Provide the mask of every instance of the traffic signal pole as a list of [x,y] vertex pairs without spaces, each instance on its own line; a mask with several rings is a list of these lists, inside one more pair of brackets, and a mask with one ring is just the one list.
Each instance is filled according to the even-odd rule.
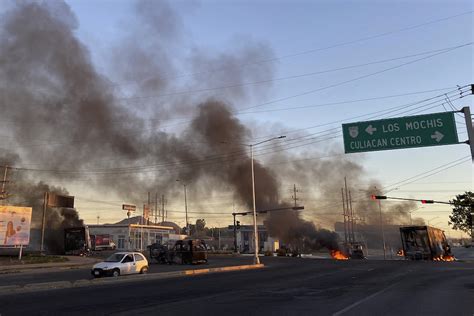
[[380,218],[381,230],[382,240],[383,252],[384,260],[386,260],[386,248],[385,237],[384,226],[383,222],[382,211],[380,199],[378,201],[379,210],[380,214]]
[[468,137],[468,139],[467,143],[469,144],[470,148],[472,161],[474,162],[474,132],[473,125],[471,117],[470,108],[468,107],[463,107],[461,111],[462,112],[464,113]]

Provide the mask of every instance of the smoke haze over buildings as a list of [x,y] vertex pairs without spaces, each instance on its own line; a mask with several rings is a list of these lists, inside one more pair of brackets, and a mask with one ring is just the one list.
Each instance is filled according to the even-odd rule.
[[[243,208],[251,209],[252,204],[249,147],[255,137],[254,132],[235,116],[235,111],[245,107],[246,102],[267,95],[270,82],[247,86],[242,83],[271,79],[275,71],[273,63],[255,63],[275,56],[267,44],[253,40],[241,41],[233,51],[211,52],[197,45],[186,57],[184,65],[178,63],[172,52],[187,35],[180,17],[166,1],[137,1],[134,14],[123,28],[123,37],[114,44],[110,56],[113,79],[98,71],[93,63],[89,49],[76,36],[78,21],[67,4],[60,1],[49,2],[23,1],[14,4],[0,17],[0,106],[2,126],[0,130],[7,140],[0,152],[3,165],[25,167],[13,172],[20,174],[11,190],[17,195],[11,202],[34,206],[34,225],[37,225],[42,195],[46,190],[66,194],[66,189],[47,185],[57,180],[82,181],[89,189],[115,193],[130,200],[143,201],[143,192],[154,191],[173,196],[176,192],[175,179],[194,184],[194,193],[233,192],[235,201]],[[327,215],[341,213],[340,188],[345,176],[354,184],[366,181],[364,168],[352,158],[340,156],[317,160],[303,159],[334,151],[332,143],[300,151],[280,151],[285,145],[281,142],[265,147],[276,152],[255,161],[256,195],[258,209],[270,209],[289,205],[281,183],[296,183],[326,201],[306,203],[305,218],[329,226],[341,215]],[[305,238],[312,248],[324,247],[334,248],[335,236],[328,231],[317,229],[313,222],[302,220],[299,214],[291,211],[267,216],[269,230],[285,240]],[[50,212],[48,226],[58,228],[82,224],[77,213],[65,209]],[[362,200],[359,191],[355,204],[356,211],[369,223],[377,223],[376,205]],[[387,213],[386,221],[393,223],[405,220],[412,205],[398,204]],[[161,125],[166,119],[185,115],[192,119],[171,132]],[[210,90],[197,96],[178,92],[188,90],[202,90],[217,86],[229,86],[218,93]],[[260,127],[270,133],[276,134],[271,128]],[[297,230],[297,236],[290,236],[290,232]],[[353,191],[370,188],[353,187]],[[318,217],[318,212],[326,215]]]

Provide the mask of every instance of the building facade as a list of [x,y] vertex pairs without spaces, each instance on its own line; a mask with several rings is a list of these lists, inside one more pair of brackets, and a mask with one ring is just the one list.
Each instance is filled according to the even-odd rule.
[[[254,225],[241,225],[239,229],[237,229],[236,236],[237,244],[237,248],[240,253],[251,253],[255,252],[254,233]],[[258,234],[259,252],[268,251],[274,252],[274,251],[278,250],[279,245],[278,240],[269,236],[265,226],[263,225],[258,225]]]
[[188,236],[176,234],[173,227],[152,225],[128,224],[107,224],[103,225],[88,225],[90,235],[109,235],[109,238],[114,241],[118,250],[125,250],[129,251],[136,250],[141,251],[146,250],[147,246],[157,242],[162,243],[172,242],[183,239]]

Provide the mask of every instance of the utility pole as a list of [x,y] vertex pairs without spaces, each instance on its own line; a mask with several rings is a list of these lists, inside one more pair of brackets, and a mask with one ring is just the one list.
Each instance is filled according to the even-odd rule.
[[[150,212],[151,206],[151,199],[150,192],[148,192],[148,201],[147,205],[148,209],[148,212]],[[147,214],[146,224],[149,225],[149,218],[150,214]]]
[[349,242],[353,242],[352,238],[352,233],[351,224],[352,220],[349,207],[349,198],[347,186],[347,181],[346,177],[344,177],[345,189],[346,206],[348,221],[347,219],[348,231]]
[[297,193],[298,191],[296,187],[296,184],[294,184],[293,193],[294,206],[297,207]]
[[2,188],[0,192],[0,200],[6,200],[8,195],[6,191],[5,192],[5,188],[7,181],[8,166],[4,166],[4,175],[2,183]]
[[345,189],[341,188],[342,197],[343,209],[344,228],[344,234],[345,244],[346,246],[348,241],[347,234],[347,225],[346,214],[346,210],[344,194],[344,190]]
[[234,253],[238,253],[239,251],[237,249],[237,240],[236,223],[236,219],[235,204],[235,200],[233,200],[233,214],[232,212],[233,218],[233,228],[234,246]]
[[185,209],[186,225],[186,232],[189,236],[190,234],[188,219],[188,215],[187,202],[186,185],[185,183],[184,185],[184,189],[185,205]]
[[236,213],[234,213],[236,212],[232,213],[233,217],[233,227],[234,243],[234,253],[238,253],[237,246],[237,240],[236,223]]
[[49,194],[50,193],[46,192],[44,194],[44,202],[43,207],[42,222],[41,237],[40,248],[40,252],[43,253],[44,249],[44,242],[45,226],[46,214],[49,196]]
[[217,223],[218,227],[217,226],[218,232],[218,250],[221,250],[221,242],[220,227],[220,223]]
[[352,242],[355,242],[354,224],[354,216],[353,212],[352,203],[351,193],[349,190],[349,205],[351,221],[350,220],[351,226],[351,232]]
[[161,199],[162,205],[162,209],[161,214],[162,212],[161,216],[162,214],[162,222],[166,221],[165,220],[165,210],[164,206],[165,204],[164,195],[162,195]]
[[157,218],[159,218],[159,214],[158,201],[158,192],[156,192],[155,197],[155,212],[154,216],[155,218],[154,222],[156,226],[157,224]]

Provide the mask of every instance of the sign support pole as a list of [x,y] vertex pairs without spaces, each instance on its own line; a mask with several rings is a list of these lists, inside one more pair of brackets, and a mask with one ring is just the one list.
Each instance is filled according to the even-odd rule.
[[468,136],[468,143],[470,146],[472,161],[474,161],[474,131],[471,117],[470,108],[468,107],[463,107],[461,111],[462,112],[464,113]]
[[22,257],[23,244],[21,244],[20,247],[18,260],[21,261]]

